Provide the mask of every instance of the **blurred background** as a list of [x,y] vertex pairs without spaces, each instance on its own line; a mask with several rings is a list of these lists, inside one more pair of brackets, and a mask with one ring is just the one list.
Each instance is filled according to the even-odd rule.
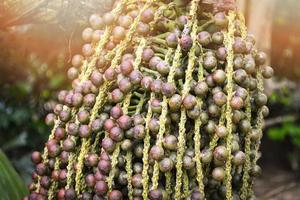
[[[0,5],[0,126],[0,179],[13,175],[17,188],[22,194],[26,193],[25,185],[29,182],[33,168],[30,159],[31,151],[42,149],[50,131],[44,124],[44,117],[52,109],[58,90],[65,88],[70,85],[66,75],[70,63],[71,55],[79,53],[81,43],[81,31],[87,23],[88,16],[95,12],[101,13],[112,8],[113,0],[80,0],[76,1],[60,0],[1,0]],[[258,199],[295,200],[300,197],[300,88],[300,18],[300,0],[295,0],[237,0],[238,8],[244,12],[249,32],[256,36],[258,48],[268,53],[270,65],[274,68],[276,76],[271,80],[266,82],[266,91],[269,97],[270,116],[266,119],[264,135],[261,148],[262,156],[259,162],[263,170],[263,176],[256,182],[255,189]],[[14,190],[2,184],[0,180],[0,189],[11,189],[13,194]],[[209,0],[213,2],[218,0]]]

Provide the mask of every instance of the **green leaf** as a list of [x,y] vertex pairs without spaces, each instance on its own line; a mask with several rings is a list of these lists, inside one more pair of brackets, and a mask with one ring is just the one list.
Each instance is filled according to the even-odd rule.
[[1,200],[14,200],[21,199],[25,196],[26,196],[28,192],[24,183],[11,164],[1,149],[0,152],[0,190]]
[[285,128],[286,132],[288,132],[290,136],[295,137],[299,137],[300,135],[300,126],[297,125],[293,123],[285,123],[284,126],[284,130]]
[[16,148],[20,147],[21,146],[25,146],[26,144],[27,132],[22,132],[22,133],[17,135],[11,139],[4,143],[4,145],[2,147],[3,150],[6,151]]
[[49,85],[49,87],[53,89],[57,89],[58,87],[62,85],[62,84],[65,79],[63,75],[60,74],[55,76],[50,80]]
[[16,91],[15,92],[19,95],[24,96],[29,94],[32,90],[32,86],[30,82],[26,81],[20,81],[16,83],[15,88]]
[[271,128],[273,129],[269,129],[268,134],[269,138],[272,138],[270,139],[275,140],[280,141],[278,140],[283,140],[287,133],[285,130],[278,128]]
[[292,137],[292,142],[295,146],[300,147],[300,137],[294,137],[293,139]]
[[49,90],[45,89],[41,92],[41,97],[45,99],[48,98],[50,98],[51,94]]

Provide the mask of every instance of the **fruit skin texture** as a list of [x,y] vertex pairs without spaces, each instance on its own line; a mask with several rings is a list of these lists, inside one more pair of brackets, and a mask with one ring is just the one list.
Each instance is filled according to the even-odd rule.
[[85,28],[82,33],[83,44],[82,55],[74,55],[67,75],[72,80],[72,88],[59,92],[57,96],[58,105],[54,106],[53,113],[47,115],[45,123],[53,128],[43,153],[34,152],[31,158],[36,167],[32,176],[33,182],[29,188],[31,192],[29,199],[53,199],[57,196],[58,199],[107,199],[112,200],[131,199],[135,200],[146,199],[154,200],[175,199],[250,199],[248,193],[253,183],[253,177],[258,176],[262,170],[256,164],[258,158],[260,141],[262,137],[263,117],[268,115],[267,97],[263,92],[263,78],[268,79],[274,74],[273,68],[266,66],[266,54],[255,49],[253,36],[247,36],[242,17],[230,11],[231,0],[207,6],[207,1],[180,1],[136,2],[118,1],[115,5],[115,9],[102,15],[94,14],[89,19],[90,27]]

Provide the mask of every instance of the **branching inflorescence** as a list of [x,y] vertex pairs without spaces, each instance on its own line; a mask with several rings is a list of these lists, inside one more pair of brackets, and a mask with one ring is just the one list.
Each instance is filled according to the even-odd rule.
[[254,178],[261,172],[257,163],[260,140],[262,136],[263,118],[268,115],[267,98],[263,90],[263,78],[271,78],[273,74],[272,68],[266,65],[266,54],[255,49],[255,40],[253,36],[248,35],[243,16],[235,11],[208,5],[199,0],[172,1],[154,0],[136,1],[120,0],[115,3],[115,9],[102,15],[95,14],[90,17],[90,26],[83,31],[82,37],[85,42],[82,49],[82,55],[75,55],[72,60],[72,65],[67,74],[72,81],[72,89],[59,92],[58,102],[53,112],[47,115],[45,122],[53,128],[42,154],[36,151],[32,155],[32,160],[36,167],[32,175],[33,181],[29,186],[30,196],[23,199],[37,200],[48,199],[68,200],[75,199],[106,199],[115,200],[128,199],[132,200],[147,199],[156,200],[163,199],[189,199],[193,200],[210,199],[250,199],[253,195],[252,188]]

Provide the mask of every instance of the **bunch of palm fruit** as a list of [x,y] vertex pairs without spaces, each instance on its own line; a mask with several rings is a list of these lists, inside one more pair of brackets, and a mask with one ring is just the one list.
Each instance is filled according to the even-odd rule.
[[255,38],[247,33],[243,16],[235,10],[230,9],[226,6],[212,6],[199,0],[170,1],[166,0],[120,0],[116,2],[113,10],[102,15],[94,14],[89,19],[90,27],[83,30],[82,37],[85,43],[82,48],[82,55],[74,55],[68,76],[72,81],[72,89],[59,92],[57,104],[53,112],[47,115],[46,121],[53,129],[42,153],[36,151],[32,155],[32,160],[36,167],[29,188],[31,194],[23,199],[38,200],[48,199],[69,200],[73,199],[94,200],[108,199],[113,200],[129,199],[134,200],[148,199],[152,200],[183,199],[199,200],[206,199],[240,199],[244,200],[254,198],[252,187],[254,178],[259,175],[261,169],[256,163],[259,157],[259,147],[262,134],[263,118],[268,115],[267,98],[263,91],[263,79],[272,77],[273,69],[266,65],[266,54],[255,49]]

